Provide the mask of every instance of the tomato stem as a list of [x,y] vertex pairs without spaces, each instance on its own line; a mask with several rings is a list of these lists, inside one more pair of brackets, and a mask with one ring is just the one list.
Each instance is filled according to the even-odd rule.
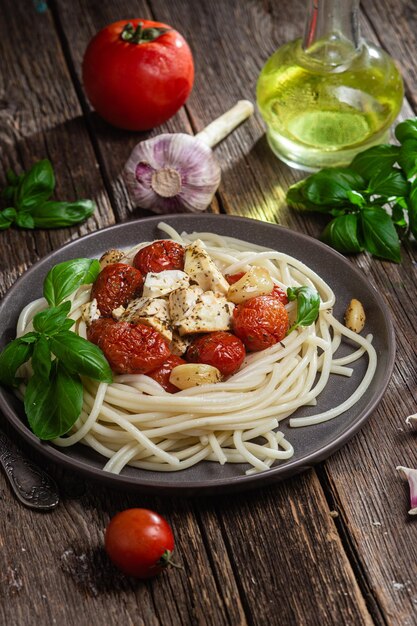
[[165,550],[165,551],[161,556],[159,561],[159,565],[163,567],[171,566],[179,569],[183,569],[183,567],[179,564],[171,560],[171,557],[173,552],[169,550]]
[[136,29],[130,21],[124,27],[120,35],[122,40],[135,45],[152,42],[170,30],[169,28],[159,28],[153,27],[147,28],[143,28],[143,22],[139,22]]

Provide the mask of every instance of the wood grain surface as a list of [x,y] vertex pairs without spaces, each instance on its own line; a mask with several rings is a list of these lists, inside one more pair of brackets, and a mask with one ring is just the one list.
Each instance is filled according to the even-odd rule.
[[[397,356],[394,374],[383,400],[361,432],[345,447],[313,471],[253,493],[186,500],[127,494],[93,484],[50,465],[20,442],[24,451],[54,474],[60,486],[63,501],[55,511],[44,515],[22,508],[14,498],[4,477],[0,474],[0,623],[14,626],[131,624],[137,626],[251,625],[314,626],[350,625],[413,626],[417,623],[417,526],[407,518],[408,490],[394,469],[399,464],[417,467],[416,437],[404,425],[405,416],[416,411],[417,358],[416,321],[416,251],[414,242],[404,246],[401,266],[376,260],[364,254],[350,259],[380,292],[392,314],[397,334]],[[254,99],[256,80],[264,61],[279,45],[302,34],[305,0],[111,0],[54,0],[45,13],[36,13],[33,2],[0,0],[0,184],[8,167],[26,168],[39,158],[50,158],[56,170],[58,199],[94,198],[99,207],[93,218],[78,228],[36,232],[12,229],[0,233],[0,294],[4,292],[26,268],[50,251],[87,232],[147,214],[133,207],[121,178],[121,169],[136,141],[164,132],[197,132],[240,98]],[[130,133],[109,127],[90,108],[82,88],[81,61],[90,36],[109,22],[131,17],[154,18],[172,24],[187,38],[195,55],[196,83],[186,106],[167,124],[148,133]],[[272,221],[316,237],[325,223],[320,217],[300,215],[285,206],[286,188],[301,176],[277,160],[266,146],[263,122],[257,113],[215,149],[222,168],[222,184],[210,210]],[[112,514],[135,505],[158,510],[172,525],[176,539],[176,560],[183,569],[170,569],[153,581],[137,582],[114,570],[103,551],[103,531]],[[362,32],[397,57],[405,80],[407,100],[401,115],[410,117],[417,108],[417,10],[407,0],[362,0]],[[1,426],[11,432],[3,419]]]

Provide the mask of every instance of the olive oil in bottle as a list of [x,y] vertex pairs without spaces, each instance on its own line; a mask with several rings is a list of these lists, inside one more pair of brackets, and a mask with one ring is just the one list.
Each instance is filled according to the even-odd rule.
[[391,57],[381,49],[360,39],[358,26],[359,0],[310,0],[305,38],[285,44],[273,54],[262,69],[257,86],[257,101],[259,109],[267,125],[268,142],[276,155],[291,166],[309,171],[327,167],[348,165],[356,153],[375,144],[385,142],[389,129],[401,108],[403,97],[403,85],[401,77]]

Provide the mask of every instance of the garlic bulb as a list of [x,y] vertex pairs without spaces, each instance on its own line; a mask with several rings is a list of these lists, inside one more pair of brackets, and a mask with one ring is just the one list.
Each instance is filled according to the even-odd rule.
[[136,206],[152,210],[156,213],[173,213],[185,211],[195,212],[205,210],[210,203],[221,179],[221,170],[210,148],[190,135],[179,133],[175,134],[163,134],[140,143],[135,147],[125,167],[125,178]]
[[230,133],[234,128],[253,113],[253,105],[248,101],[239,101],[234,107],[212,123],[205,129],[195,136],[180,133],[172,134],[163,134],[136,144],[125,166],[124,177],[135,205],[157,213],[196,212],[204,211],[211,202],[220,182],[221,171],[211,149],[217,143]]

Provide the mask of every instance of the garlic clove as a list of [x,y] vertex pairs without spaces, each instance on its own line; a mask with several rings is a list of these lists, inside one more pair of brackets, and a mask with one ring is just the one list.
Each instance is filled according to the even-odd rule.
[[412,414],[407,417],[405,421],[407,425],[411,427],[416,426],[417,426],[416,421],[417,423],[417,412],[416,414]]
[[182,390],[202,385],[219,383],[222,379],[220,371],[215,367],[205,364],[190,364],[186,364],[178,365],[172,369],[169,380],[173,384]]
[[417,469],[408,468],[403,466],[397,466],[396,470],[400,471],[409,482],[410,494],[410,501],[411,507],[408,513],[411,515],[417,515]]
[[345,326],[354,332],[359,333],[364,329],[366,318],[364,309],[362,303],[356,299],[352,299],[349,304],[346,310],[345,315]]
[[124,173],[125,180],[135,205],[151,210],[156,213],[189,212],[197,212],[204,211],[212,200],[221,178],[220,168],[210,148],[190,135],[179,133],[175,134],[163,134],[137,144],[133,150],[125,166]]
[[268,271],[262,267],[254,266],[235,283],[230,286],[228,290],[227,299],[233,303],[238,304],[254,297],[270,294],[274,288],[274,284]]

